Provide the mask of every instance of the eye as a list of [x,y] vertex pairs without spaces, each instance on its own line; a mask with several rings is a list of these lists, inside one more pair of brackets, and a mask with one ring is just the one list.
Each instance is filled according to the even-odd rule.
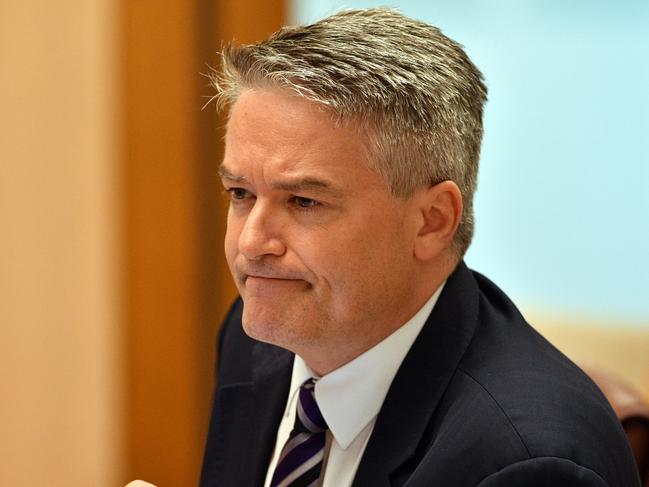
[[308,198],[298,196],[294,196],[292,199],[295,204],[301,209],[312,209],[320,205],[318,201]]
[[231,200],[233,200],[238,201],[247,199],[247,198],[251,197],[251,194],[246,190],[242,188],[235,187],[233,188],[229,188],[225,190],[229,193]]

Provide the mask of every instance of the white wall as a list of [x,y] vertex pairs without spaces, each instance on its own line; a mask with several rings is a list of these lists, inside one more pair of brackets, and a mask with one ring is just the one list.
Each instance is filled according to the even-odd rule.
[[114,98],[117,80],[113,55],[115,19],[110,0],[23,1],[1,0],[0,9],[0,419],[0,485],[27,487],[113,487],[120,474],[119,438],[118,307],[116,296],[116,226]]

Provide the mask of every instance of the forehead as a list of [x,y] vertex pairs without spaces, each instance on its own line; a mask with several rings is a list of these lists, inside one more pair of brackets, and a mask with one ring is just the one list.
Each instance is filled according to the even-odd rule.
[[231,173],[261,170],[287,175],[305,172],[325,174],[330,177],[341,177],[345,179],[362,176],[379,178],[377,174],[369,169],[365,138],[354,123],[337,123],[331,112],[321,105],[304,99],[282,89],[245,89],[232,108],[226,136],[226,151],[223,165]]

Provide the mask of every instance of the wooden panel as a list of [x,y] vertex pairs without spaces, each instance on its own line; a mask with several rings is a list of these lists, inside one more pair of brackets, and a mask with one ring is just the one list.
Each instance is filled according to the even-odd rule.
[[223,256],[222,243],[225,226],[225,209],[216,170],[222,156],[223,117],[210,108],[200,110],[210,92],[199,73],[207,71],[206,63],[216,64],[218,47],[234,33],[245,42],[262,38],[282,25],[285,10],[282,1],[219,2],[171,0],[166,2],[122,0],[122,83],[123,189],[125,324],[127,396],[125,400],[127,471],[124,479],[141,478],[162,486],[189,486],[197,483],[209,411],[213,379],[214,341],[217,326],[235,294]]
[[189,3],[181,1],[156,2],[139,1],[124,3],[124,88],[123,95],[125,155],[124,159],[125,223],[127,378],[126,416],[127,426],[127,473],[129,477],[143,478],[162,485],[189,485],[195,482],[195,473],[200,455],[199,430],[197,414],[201,393],[195,372],[200,348],[194,328],[198,317],[195,195],[196,125],[192,99],[196,94],[192,77],[195,72],[193,48],[194,16]]

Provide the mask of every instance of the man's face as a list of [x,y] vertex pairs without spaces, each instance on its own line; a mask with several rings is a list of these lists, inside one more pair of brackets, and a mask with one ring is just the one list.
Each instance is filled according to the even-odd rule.
[[244,90],[233,108],[226,138],[226,150],[221,172],[223,183],[230,196],[225,250],[229,266],[244,302],[243,325],[247,334],[254,338],[281,346],[304,356],[318,348],[359,346],[367,348],[387,329],[394,329],[407,319],[400,310],[409,295],[414,271],[413,242],[416,231],[416,213],[409,202],[394,198],[383,180],[367,166],[365,154],[356,131],[349,127],[337,127],[330,115],[317,105],[278,89]]

